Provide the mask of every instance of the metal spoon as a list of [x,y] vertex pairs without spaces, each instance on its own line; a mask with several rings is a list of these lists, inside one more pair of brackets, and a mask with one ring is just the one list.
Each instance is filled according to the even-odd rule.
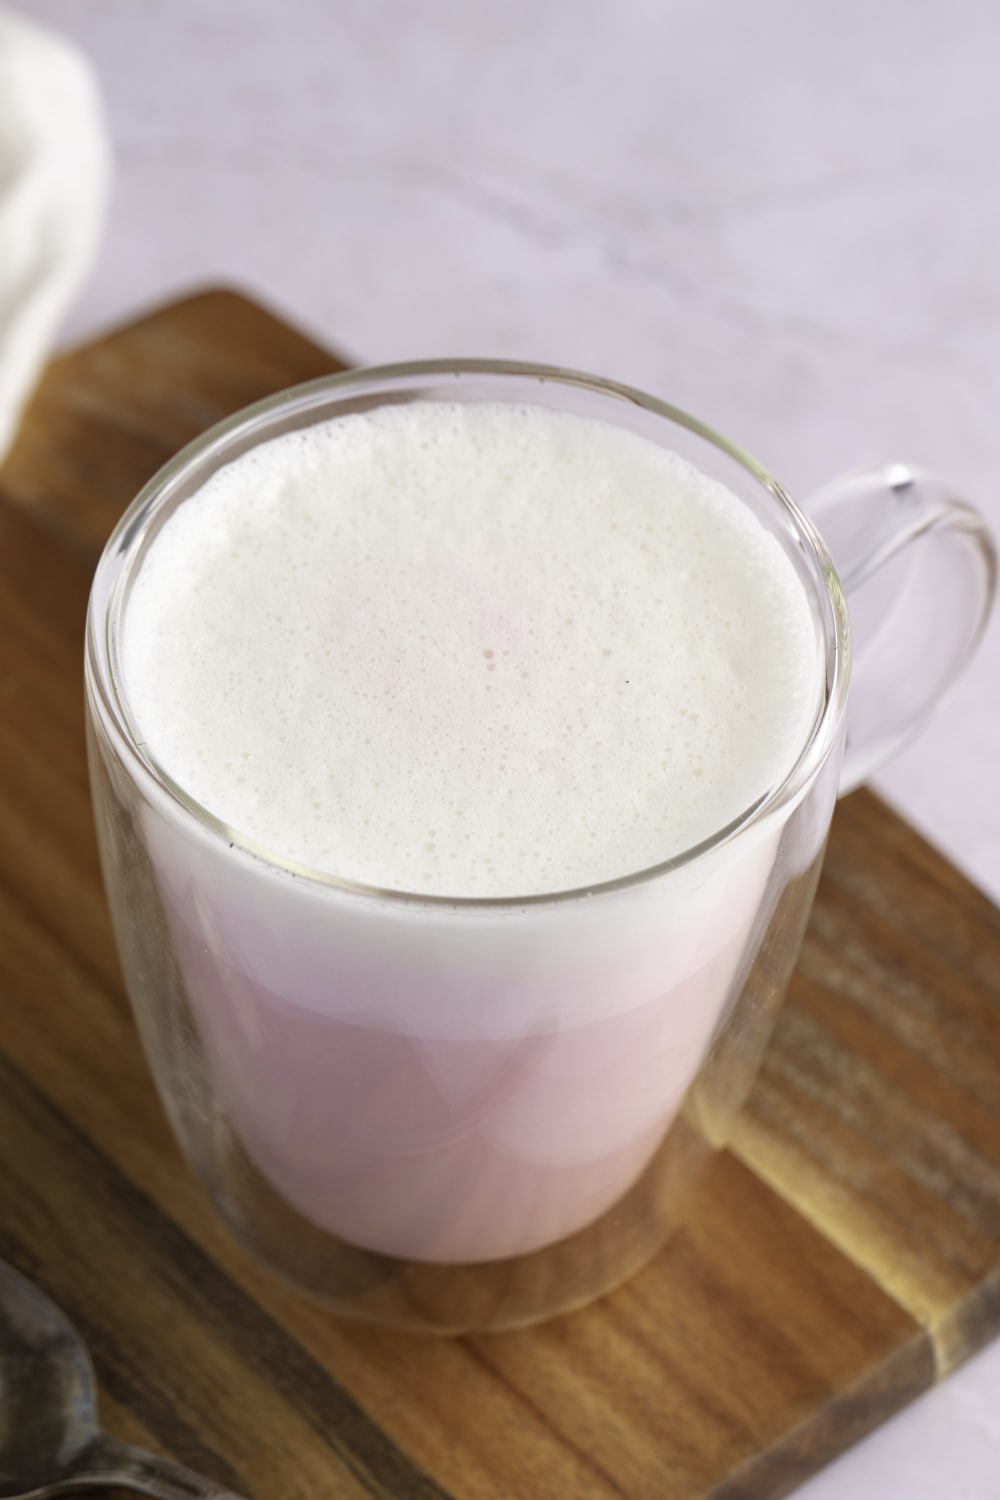
[[82,1340],[62,1311],[37,1287],[0,1260],[0,1500],[35,1500],[96,1486],[125,1488],[160,1500],[241,1500],[178,1464],[113,1439],[99,1430],[93,1366]]

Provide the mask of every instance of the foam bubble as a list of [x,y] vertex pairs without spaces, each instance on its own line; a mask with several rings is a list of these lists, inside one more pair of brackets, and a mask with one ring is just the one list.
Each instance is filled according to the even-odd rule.
[[720,830],[788,771],[810,731],[821,685],[816,633],[805,591],[783,551],[744,504],[675,455],[609,424],[532,407],[412,403],[349,416],[274,439],[222,469],[165,523],[136,575],[127,608],[121,655],[132,718],[155,759],[192,797],[233,828],[289,859],[359,882],[450,895],[522,894],[591,884],[660,862]]

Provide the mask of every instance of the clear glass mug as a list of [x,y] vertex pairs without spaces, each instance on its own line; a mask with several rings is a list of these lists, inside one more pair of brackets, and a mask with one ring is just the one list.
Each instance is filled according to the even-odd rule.
[[[938,481],[897,465],[835,483],[815,503],[841,574],[814,525],[753,459],[685,413],[621,385],[555,369],[467,361],[389,367],[330,377],[265,400],[200,437],[149,482],[114,531],[95,575],[86,630],[86,680],[92,788],[104,876],[129,993],[158,1089],[182,1149],[237,1237],[266,1262],[340,1313],[437,1333],[520,1326],[585,1303],[621,1282],[659,1249],[682,1215],[687,1191],[726,1135],[751,1085],[804,932],[837,793],[858,784],[912,733],[973,651],[990,610],[996,559],[985,525]],[[132,725],[118,665],[129,583],[163,520],[224,463],[276,434],[380,403],[435,399],[546,404],[626,426],[686,457],[749,504],[791,559],[812,603],[823,704],[791,773],[730,824],[686,853],[602,886],[521,900],[441,899],[368,888],[291,864],[219,822],[152,761]],[[846,594],[850,599],[859,656],[847,709],[851,648]]]

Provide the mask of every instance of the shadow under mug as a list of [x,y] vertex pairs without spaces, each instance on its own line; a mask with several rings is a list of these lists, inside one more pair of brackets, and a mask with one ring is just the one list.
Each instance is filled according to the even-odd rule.
[[[263,401],[194,441],[146,486],[114,531],[96,572],[87,623],[86,677],[92,788],[104,877],[130,997],[161,1097],[183,1150],[237,1237],[286,1277],[344,1314],[437,1333],[520,1326],[585,1303],[624,1280],[659,1249],[682,1217],[689,1188],[726,1137],[752,1082],[801,943],[837,793],[860,783],[915,731],[974,650],[991,608],[996,558],[983,521],[934,478],[898,464],[847,478],[824,489],[811,506],[826,539],[757,463],[692,417],[630,388],[558,369],[466,361],[385,367],[326,378]],[[674,450],[738,495],[785,550],[808,595],[816,631],[820,710],[790,774],[707,841],[659,865],[599,886],[518,900],[444,899],[374,889],[294,865],[223,824],[154,763],[132,724],[119,667],[129,585],[162,523],[221,466],[275,435],[354,411],[414,400],[526,402],[601,418]],[[857,656],[848,709],[849,597]]]

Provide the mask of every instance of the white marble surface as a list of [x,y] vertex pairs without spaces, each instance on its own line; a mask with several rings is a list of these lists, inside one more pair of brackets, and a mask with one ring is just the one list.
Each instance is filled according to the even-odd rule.
[[[204,283],[237,282],[325,340],[366,361],[463,353],[546,359],[630,380],[699,413],[759,456],[799,498],[838,471],[881,458],[906,457],[940,469],[1000,527],[1000,7],[988,0],[565,0],[247,0],[207,5],[201,0],[25,0],[27,10],[79,39],[102,75],[120,171],[105,254],[64,335],[83,337],[164,297]],[[880,778],[879,788],[1000,901],[1000,616],[975,665],[931,729]],[[802,1500],[991,1497],[1000,1493],[1000,1343],[806,1486]]]

